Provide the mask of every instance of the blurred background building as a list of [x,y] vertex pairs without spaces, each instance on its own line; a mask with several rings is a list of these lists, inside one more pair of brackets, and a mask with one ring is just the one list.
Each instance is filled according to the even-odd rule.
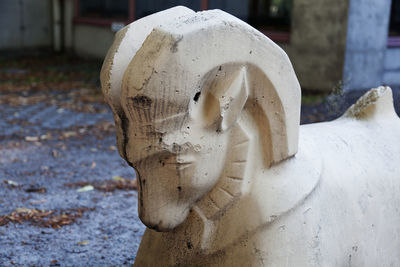
[[115,32],[131,22],[158,11],[178,5],[184,5],[196,11],[211,9],[222,9],[251,24],[281,46],[289,55],[303,89],[329,92],[336,88],[351,90],[371,88],[383,84],[395,86],[400,85],[400,0],[245,0],[71,0],[0,0],[0,51],[25,50],[43,48],[76,53],[81,56],[103,58],[112,42]]

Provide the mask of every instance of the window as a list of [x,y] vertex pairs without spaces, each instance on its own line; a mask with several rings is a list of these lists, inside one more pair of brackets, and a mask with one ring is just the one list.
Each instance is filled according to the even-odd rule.
[[80,15],[83,17],[109,18],[115,19],[124,20],[129,18],[129,14],[128,10],[129,4],[128,0],[113,0],[115,1],[107,0],[100,1],[96,0],[87,0],[85,1],[80,1]]
[[245,21],[262,32],[274,41],[284,43],[289,42],[290,36],[291,15],[292,5],[292,0],[201,0],[204,2],[203,9],[221,9]]
[[400,46],[400,0],[392,0],[391,11],[389,25],[389,31],[388,46]]
[[165,0],[161,1],[157,0],[75,0],[74,4],[75,6],[75,12],[74,21],[77,23],[83,23],[103,25],[110,25],[114,22],[119,22],[127,24],[135,20],[162,10],[170,8],[178,5],[182,5],[197,11],[207,9],[207,0]]
[[84,23],[104,25],[109,25],[114,22],[121,22],[126,24],[129,22],[134,20],[134,0],[75,0],[75,16],[74,21],[78,23]]
[[180,5],[185,6],[195,11],[199,11],[201,8],[201,0],[165,0],[161,1],[157,0],[136,0],[135,13],[135,18],[138,19],[157,12],[176,6]]
[[255,27],[275,41],[288,42],[291,22],[291,18],[292,0],[250,0],[250,6],[248,22]]
[[77,23],[83,23],[103,25],[107,26],[111,25],[115,22],[122,24],[128,24],[134,20],[177,5],[183,5],[196,11],[208,9],[221,9],[245,21],[262,32],[276,42],[289,42],[290,32],[291,18],[292,0],[165,0],[161,1],[157,0],[75,0],[75,16],[74,21]]

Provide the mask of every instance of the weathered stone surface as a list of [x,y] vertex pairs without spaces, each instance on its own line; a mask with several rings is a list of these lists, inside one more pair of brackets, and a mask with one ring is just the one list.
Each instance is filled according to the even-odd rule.
[[178,6],[143,18],[132,23],[123,28],[116,34],[115,39],[104,61],[100,77],[102,86],[103,93],[114,114],[114,119],[117,126],[117,140],[118,148],[121,154],[124,139],[122,129],[127,126],[122,122],[127,120],[126,119],[120,103],[120,98],[122,78],[128,65],[147,37],[154,28],[158,26],[162,27],[162,25],[186,14],[194,14],[194,11],[182,6]]
[[[226,13],[218,10],[196,13],[181,9],[188,14],[173,17],[143,34],[133,50],[116,49],[124,40],[124,30],[118,34],[116,40],[107,57],[102,72],[103,91],[114,112],[118,133],[118,146],[121,156],[137,170],[139,179],[139,217],[149,229],[145,232],[136,260],[136,266],[202,265],[227,266],[395,266],[400,264],[400,146],[397,139],[400,134],[400,120],[394,112],[390,87],[380,87],[369,92],[336,121],[299,127],[300,87],[288,57],[277,45],[248,25]],[[171,10],[153,14],[153,18],[164,18]],[[110,68],[111,58],[125,60],[115,61]]]

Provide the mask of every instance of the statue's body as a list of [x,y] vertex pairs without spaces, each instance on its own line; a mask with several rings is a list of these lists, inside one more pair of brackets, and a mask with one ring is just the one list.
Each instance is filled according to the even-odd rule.
[[136,266],[203,266],[207,265],[224,266],[400,266],[400,120],[394,112],[390,87],[380,87],[367,93],[339,119],[332,122],[299,126],[300,88],[289,60],[284,52],[270,40],[239,20],[221,11],[195,13],[183,7],[177,7],[139,20],[119,32],[103,66],[102,77],[103,92],[114,113],[117,128],[118,146],[121,156],[137,170],[139,183],[139,217],[149,228],[145,233],[135,261]]
[[[398,266],[400,262],[400,211],[400,191],[399,156],[399,145],[398,138],[400,131],[399,122],[395,127],[387,122],[357,122],[352,119],[344,119],[333,122],[300,126],[299,150],[295,157],[287,160],[265,171],[259,170],[254,172],[248,192],[221,216],[212,222],[202,219],[196,207],[184,223],[171,232],[160,233],[148,229],[144,236],[136,260],[137,266],[154,266],[158,263],[205,266],[209,265],[224,266]],[[201,250],[201,242],[205,242],[205,251]],[[390,144],[385,147],[380,140],[384,140]]]

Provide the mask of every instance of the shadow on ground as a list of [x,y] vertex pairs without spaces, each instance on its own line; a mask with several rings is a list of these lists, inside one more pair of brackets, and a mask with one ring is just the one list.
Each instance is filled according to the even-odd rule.
[[[101,62],[87,61],[62,55],[41,56],[0,58],[0,207],[0,266],[28,265],[39,266],[120,266],[133,264],[144,228],[137,216],[137,195],[134,182],[135,174],[119,156],[115,146],[115,133],[111,112],[103,102],[98,79]],[[357,91],[351,93],[322,96],[303,93],[302,124],[336,119],[366,91]],[[400,88],[395,88],[396,107],[399,113]]]

